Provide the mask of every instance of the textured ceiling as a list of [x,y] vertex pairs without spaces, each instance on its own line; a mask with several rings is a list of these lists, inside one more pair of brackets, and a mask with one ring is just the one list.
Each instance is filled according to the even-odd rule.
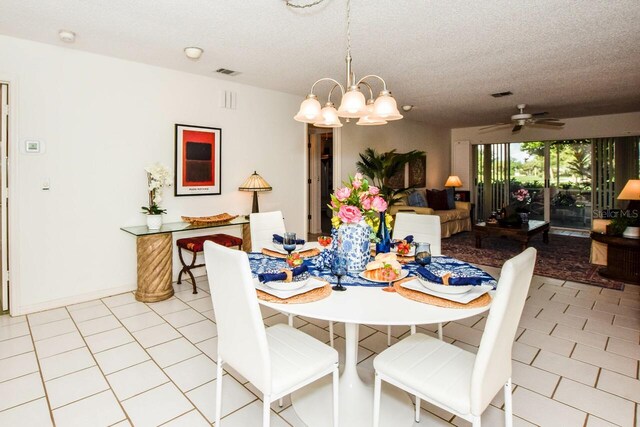
[[[454,128],[502,122],[515,112],[516,103],[530,104],[530,112],[545,111],[558,118],[640,111],[640,0],[439,0],[352,0],[351,30],[353,65],[356,75],[377,74],[383,77],[400,104],[412,104],[417,107],[405,116],[421,121]],[[326,0],[321,5],[302,10],[287,8],[282,0],[0,0],[0,34],[9,35],[220,78],[304,96],[318,77],[331,77],[344,82],[346,41],[346,0]],[[67,45],[57,39],[58,29],[71,29],[79,35],[75,44]],[[206,51],[198,62],[186,59],[182,48],[195,45]],[[222,77],[212,71],[222,67],[242,72],[236,77]],[[515,95],[495,100],[488,94],[510,89]],[[320,90],[321,103],[327,91]],[[303,4],[312,0],[291,0]]]

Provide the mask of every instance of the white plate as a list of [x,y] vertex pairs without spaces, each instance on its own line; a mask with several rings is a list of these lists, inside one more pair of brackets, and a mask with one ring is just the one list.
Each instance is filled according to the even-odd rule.
[[[358,276],[369,281],[379,283],[384,283],[388,284],[390,282],[388,281],[380,280],[376,280],[368,278],[364,275],[364,272],[360,272]],[[393,280],[392,282],[394,282],[402,279],[408,276],[409,272],[408,270],[401,270],[399,277]]]
[[462,294],[470,291],[474,286],[472,285],[450,286],[428,281],[420,277],[418,277],[419,282],[426,288],[439,293],[448,294]]
[[[285,249],[284,251],[283,245],[272,242],[272,247],[274,251],[283,254],[287,255],[288,253]],[[291,253],[294,253],[301,252],[312,248],[310,244],[308,242],[303,245],[296,245],[296,249]]]
[[293,290],[289,289],[283,290],[277,290],[269,287],[264,284],[259,282],[257,278],[254,278],[254,284],[255,288],[264,292],[282,299],[286,299],[294,296],[308,292],[314,289],[322,287],[326,285],[326,282],[315,277],[311,277],[304,282],[306,282],[304,286],[300,288]]
[[304,280],[287,282],[273,281],[275,282],[265,282],[264,285],[272,289],[277,290],[291,291],[296,290],[301,288],[307,284],[308,279]]
[[449,300],[463,304],[466,304],[486,293],[492,291],[492,286],[488,285],[481,285],[475,286],[468,292],[461,294],[446,294],[434,291],[423,286],[416,276],[415,280],[404,281],[401,285],[402,287],[424,293],[430,295]]

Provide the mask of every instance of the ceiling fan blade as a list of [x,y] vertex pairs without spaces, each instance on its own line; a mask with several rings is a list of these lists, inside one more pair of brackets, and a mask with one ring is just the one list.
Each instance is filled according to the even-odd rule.
[[544,117],[546,118],[534,119],[532,120],[536,121],[558,121],[561,119],[553,118],[548,118]]
[[565,125],[565,123],[557,121],[550,121],[542,120],[538,120],[530,124],[532,125],[536,125],[551,126],[556,126],[560,127]]
[[496,127],[501,126],[510,125],[510,123],[498,123],[496,124],[495,124],[480,128],[479,130],[482,130]]
[[549,114],[548,112],[544,111],[545,112],[540,112],[530,114],[533,116],[541,116]]
[[512,130],[512,132],[517,132],[521,130],[522,126],[523,125],[517,124],[516,124]]

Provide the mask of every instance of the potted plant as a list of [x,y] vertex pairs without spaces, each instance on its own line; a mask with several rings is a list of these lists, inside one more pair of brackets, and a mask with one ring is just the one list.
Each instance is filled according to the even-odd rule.
[[380,189],[380,194],[387,202],[390,207],[398,202],[404,194],[416,186],[396,189],[391,188],[388,184],[390,179],[403,170],[406,164],[422,157],[426,154],[424,151],[413,150],[406,153],[397,153],[395,149],[384,153],[378,153],[374,148],[367,148],[364,152],[359,154],[361,160],[356,162],[357,170],[372,181],[370,183]]
[[520,216],[522,223],[528,223],[528,216],[530,212],[531,197],[528,190],[524,188],[521,188],[511,193],[512,200],[511,204],[515,210],[516,213]]
[[159,205],[162,200],[162,188],[171,186],[171,179],[169,170],[163,165],[159,163],[154,164],[146,167],[145,170],[147,174],[149,201],[149,206],[143,206],[142,209],[147,216],[147,227],[151,230],[161,229],[162,224],[162,214],[166,213],[166,209],[162,209]]

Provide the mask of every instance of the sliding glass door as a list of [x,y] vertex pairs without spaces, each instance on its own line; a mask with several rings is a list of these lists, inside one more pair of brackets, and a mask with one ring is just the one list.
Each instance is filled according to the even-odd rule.
[[632,137],[523,142],[479,145],[475,146],[473,160],[475,171],[475,196],[477,217],[481,220],[487,218],[490,214],[513,202],[513,193],[520,189],[527,189],[531,198],[529,219],[550,221],[551,226],[582,229],[590,229],[593,215],[604,210],[623,207],[616,197],[629,179],[638,177],[640,137]]

